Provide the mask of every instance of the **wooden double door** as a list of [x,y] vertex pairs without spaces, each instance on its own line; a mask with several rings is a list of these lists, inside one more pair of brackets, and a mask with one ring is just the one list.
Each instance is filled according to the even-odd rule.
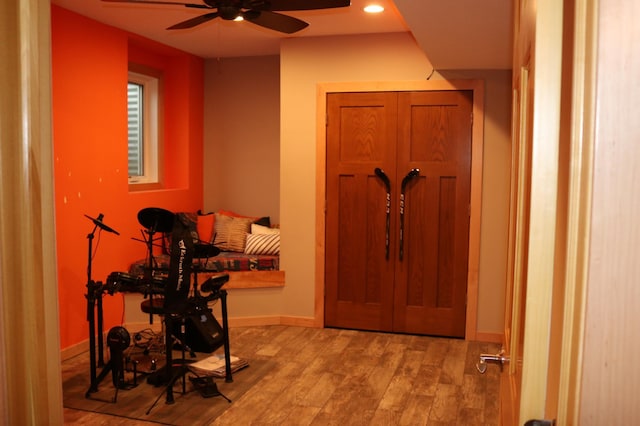
[[465,325],[469,237],[472,100],[472,91],[329,93],[327,100],[327,144],[325,296],[325,325],[331,327],[464,337]]

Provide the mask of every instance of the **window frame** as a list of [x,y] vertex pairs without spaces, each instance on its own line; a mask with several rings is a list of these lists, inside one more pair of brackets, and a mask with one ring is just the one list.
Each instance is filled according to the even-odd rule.
[[[128,176],[128,183],[132,189],[146,189],[150,187],[158,187],[161,183],[161,151],[162,129],[160,117],[161,113],[161,77],[156,73],[145,70],[133,69],[129,68],[127,84],[134,83],[142,86],[142,142],[143,174],[139,176]],[[127,137],[127,159],[129,155],[129,146]],[[127,109],[128,107],[128,93],[127,95]],[[127,162],[127,175],[128,173],[128,160]]]

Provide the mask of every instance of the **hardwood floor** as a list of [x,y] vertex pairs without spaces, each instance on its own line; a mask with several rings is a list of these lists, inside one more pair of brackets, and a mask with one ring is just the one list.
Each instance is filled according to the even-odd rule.
[[[166,424],[263,425],[498,425],[499,368],[491,365],[485,374],[478,373],[475,366],[480,353],[496,353],[499,345],[453,339],[344,330],[280,326],[259,326],[231,328],[231,354],[249,361],[251,367],[235,374],[233,383],[218,383],[221,391],[242,385],[254,363],[268,363],[269,368],[252,383],[247,384],[243,394],[225,407],[225,411],[210,423],[203,423],[201,410],[193,409],[192,401],[203,399],[198,395],[193,395],[194,399],[176,399],[176,404],[161,408],[180,415],[166,417]],[[65,408],[65,424],[149,425],[159,423],[94,413],[96,412]],[[63,362],[63,380],[88,369],[88,356],[82,356]],[[142,384],[151,388],[149,399],[158,394],[150,385]],[[215,399],[215,404],[228,404],[221,399]]]

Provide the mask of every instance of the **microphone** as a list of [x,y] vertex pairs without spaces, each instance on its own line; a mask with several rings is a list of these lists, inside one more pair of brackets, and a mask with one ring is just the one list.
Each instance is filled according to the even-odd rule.
[[107,343],[110,353],[110,361],[112,376],[112,380],[114,387],[122,389],[124,384],[124,368],[123,351],[129,347],[130,343],[130,336],[128,332],[124,327],[118,326],[111,328],[107,336]]
[[111,232],[117,235],[121,235],[116,231],[102,222],[103,217],[105,216],[101,213],[100,213],[97,218],[93,218],[85,214],[85,218],[86,217],[92,221],[95,225],[102,229],[106,231]]

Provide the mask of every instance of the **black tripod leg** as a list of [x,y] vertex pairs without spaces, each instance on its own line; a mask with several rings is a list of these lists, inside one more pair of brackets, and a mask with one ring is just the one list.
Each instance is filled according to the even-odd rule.
[[148,410],[147,409],[146,415],[148,415],[151,411],[157,404],[161,397],[163,396],[164,392],[164,391],[161,393],[160,393],[154,402]]
[[112,402],[115,403],[117,402],[118,392],[121,385],[124,381],[124,372],[125,371],[121,370],[117,372],[116,371],[115,378],[116,376],[115,383],[115,393]]
[[[94,309],[90,306],[94,305],[94,301],[90,299],[88,303],[89,309],[89,335],[90,357],[90,387],[85,396],[88,398],[90,394],[97,391],[97,382],[96,377],[97,373],[96,364],[95,341],[95,327],[93,315],[94,315]],[[87,296],[90,298],[92,296]]]
[[98,366],[101,367],[104,365],[104,342],[103,338],[104,334],[103,315],[102,292],[100,289],[98,296],[96,297],[98,314],[97,317],[97,328],[98,350]]
[[173,376],[173,332],[173,322],[170,314],[165,315],[166,343],[166,370],[165,372],[167,380],[166,395],[166,404],[174,404],[173,385],[175,380]]
[[[100,293],[97,290],[100,286],[92,280],[87,283],[87,319],[89,323],[90,368],[90,387],[84,397],[89,398],[90,394],[97,392],[99,383],[101,379],[97,377],[97,363],[98,361],[96,355],[96,310],[96,300],[101,297]],[[99,309],[98,316],[100,317],[102,313]],[[100,360],[102,360],[102,356],[100,356]]]
[[226,298],[227,294],[226,290],[220,290],[221,303],[221,307],[223,319],[224,326],[223,327],[224,351],[225,361],[225,382],[233,382],[232,375],[229,342],[228,323]]
[[165,325],[166,333],[165,337],[166,345],[166,359],[165,372],[164,372],[167,384],[164,390],[158,396],[151,406],[149,408],[146,413],[148,415],[157,404],[161,397],[166,394],[166,404],[174,404],[173,387],[175,380],[173,373],[173,365],[172,354],[173,344],[171,330],[172,322],[168,313],[165,317]]
[[220,396],[221,396],[226,400],[227,400],[228,403],[231,403],[231,400],[223,394],[222,393],[218,391],[219,395]]

